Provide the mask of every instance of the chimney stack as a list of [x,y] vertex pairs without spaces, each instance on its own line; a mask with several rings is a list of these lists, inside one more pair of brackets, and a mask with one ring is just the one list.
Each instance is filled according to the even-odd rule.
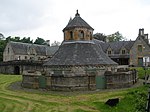
[[144,36],[144,28],[140,29],[139,30],[139,36]]

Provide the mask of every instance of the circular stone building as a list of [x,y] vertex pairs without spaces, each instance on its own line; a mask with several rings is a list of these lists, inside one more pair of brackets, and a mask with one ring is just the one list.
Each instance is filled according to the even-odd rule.
[[108,57],[103,51],[100,45],[96,44],[96,43],[92,36],[93,35],[93,31],[94,29],[80,17],[80,15],[77,10],[77,12],[74,18],[70,20],[66,27],[63,29],[64,35],[64,40],[58,50],[50,60],[44,64],[46,72],[47,80],[47,82],[49,82],[47,86],[52,90],[62,90],[66,91],[81,90],[90,90],[101,89],[105,87],[104,82],[105,81],[103,76],[104,76],[105,71],[109,70],[113,71],[115,68],[117,64]]

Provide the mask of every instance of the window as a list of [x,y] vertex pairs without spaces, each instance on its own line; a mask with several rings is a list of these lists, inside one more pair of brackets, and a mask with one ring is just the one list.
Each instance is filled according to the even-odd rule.
[[84,38],[84,32],[83,31],[79,31],[79,37],[82,41]]
[[36,55],[36,52],[34,48],[31,48],[31,53],[29,54],[33,55]]
[[90,31],[90,40],[92,40],[92,33]]
[[25,61],[27,58],[27,56],[25,56]]
[[18,59],[19,60],[22,58],[19,56]]
[[124,50],[122,50],[122,54],[125,54],[127,52]]
[[110,49],[108,52],[108,55],[111,55],[112,53]]
[[142,45],[138,45],[138,51],[141,52],[142,52],[143,48],[142,50]]
[[143,66],[143,58],[138,58],[138,64],[139,66]]
[[9,47],[8,49],[8,55],[9,53]]
[[71,30],[70,35],[70,40],[73,40],[73,32]]

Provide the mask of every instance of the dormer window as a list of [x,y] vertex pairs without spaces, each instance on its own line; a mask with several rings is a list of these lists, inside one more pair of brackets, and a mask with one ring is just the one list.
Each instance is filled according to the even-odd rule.
[[110,55],[112,54],[112,51],[110,50],[108,50],[107,54]]
[[126,54],[126,50],[122,50],[121,54],[122,52],[122,54]]

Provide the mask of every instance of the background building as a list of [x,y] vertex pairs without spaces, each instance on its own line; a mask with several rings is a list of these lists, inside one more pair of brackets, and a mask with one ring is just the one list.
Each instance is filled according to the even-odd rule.
[[58,50],[58,46],[52,46],[44,45],[32,44],[26,43],[16,42],[10,41],[6,46],[3,53],[3,60],[4,62],[8,61],[19,60],[29,60],[42,61],[51,57],[52,57],[53,54]]
[[148,38],[148,34],[144,34],[144,29],[139,29],[139,33],[138,36],[135,41],[125,41],[109,42],[105,42],[97,40],[95,40],[96,43],[100,45],[101,45],[101,46],[103,50],[109,57],[120,65],[129,65],[138,66],[142,66],[144,65],[145,67],[145,59],[148,66],[149,62],[150,52],[150,47]]

